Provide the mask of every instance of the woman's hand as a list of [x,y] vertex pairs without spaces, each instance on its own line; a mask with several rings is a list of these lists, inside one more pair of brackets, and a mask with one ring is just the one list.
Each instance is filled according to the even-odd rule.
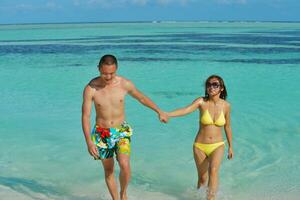
[[233,159],[233,154],[234,156],[233,152],[232,147],[229,147],[228,150],[228,154],[227,158],[230,160],[231,159]]

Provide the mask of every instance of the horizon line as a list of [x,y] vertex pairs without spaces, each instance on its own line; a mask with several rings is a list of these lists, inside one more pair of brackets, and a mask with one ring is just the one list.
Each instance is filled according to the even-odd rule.
[[132,20],[133,21],[128,20],[130,21],[85,21],[65,22],[34,22],[14,23],[0,23],[0,25],[37,25],[63,24],[88,24],[107,23],[167,23],[186,22],[227,22],[231,23],[238,22],[262,22],[281,23],[300,23],[300,21],[288,20],[140,20],[136,21]]

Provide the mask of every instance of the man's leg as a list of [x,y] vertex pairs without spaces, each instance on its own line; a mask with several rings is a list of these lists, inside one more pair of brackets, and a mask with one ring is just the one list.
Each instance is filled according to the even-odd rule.
[[118,160],[120,168],[120,173],[119,178],[121,190],[120,189],[120,194],[121,200],[127,200],[127,189],[130,179],[131,174],[130,165],[130,159],[129,155],[119,153],[118,156]]
[[101,160],[103,165],[105,176],[105,180],[109,191],[111,195],[113,200],[118,200],[118,192],[116,183],[114,175],[114,159],[112,158],[106,158],[108,159],[103,159]]
[[127,200],[127,189],[130,179],[131,174],[130,165],[130,139],[126,138],[122,138],[118,143],[117,145],[117,149],[116,154],[117,152],[117,158],[119,163],[120,169],[120,173],[119,177],[121,190],[120,193],[121,200]]

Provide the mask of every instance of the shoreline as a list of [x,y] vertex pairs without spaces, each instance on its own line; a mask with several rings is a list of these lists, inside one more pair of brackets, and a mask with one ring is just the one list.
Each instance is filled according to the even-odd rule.
[[[81,200],[94,200],[98,199],[102,200],[106,200],[110,199],[109,193],[105,187],[104,181],[102,180],[97,183],[91,184],[92,188],[88,191],[86,191],[82,188],[78,190],[76,188],[68,194],[62,194],[61,196],[55,195],[46,194],[32,191],[25,188],[26,192],[19,192],[16,188],[12,188],[4,185],[0,185],[0,196],[4,199],[31,200],[39,199],[42,200],[70,200],[74,199]],[[137,186],[129,186],[128,197],[133,200],[140,200],[138,199],[150,200],[154,199],[159,200],[184,200],[205,199],[206,194],[204,190],[197,191],[196,189],[191,188],[187,188],[186,191],[179,196],[172,195],[156,191],[147,190],[147,187],[141,186],[135,187]],[[236,195],[234,194],[230,194],[225,191],[219,191],[217,200],[237,200],[241,199],[246,200],[258,199],[263,200],[270,200],[268,199],[277,200],[286,199],[293,200],[297,200],[300,194],[296,190],[293,192],[286,193],[283,191],[277,194],[273,194],[268,192],[262,193],[248,193],[246,194],[242,192]]]

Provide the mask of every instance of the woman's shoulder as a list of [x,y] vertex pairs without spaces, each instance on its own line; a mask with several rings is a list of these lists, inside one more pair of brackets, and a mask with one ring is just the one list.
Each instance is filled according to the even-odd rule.
[[226,110],[230,109],[231,106],[229,102],[225,100],[223,100],[223,105]]
[[201,105],[205,103],[205,101],[204,97],[200,97],[196,98],[193,102],[193,103],[197,103],[197,104]]

